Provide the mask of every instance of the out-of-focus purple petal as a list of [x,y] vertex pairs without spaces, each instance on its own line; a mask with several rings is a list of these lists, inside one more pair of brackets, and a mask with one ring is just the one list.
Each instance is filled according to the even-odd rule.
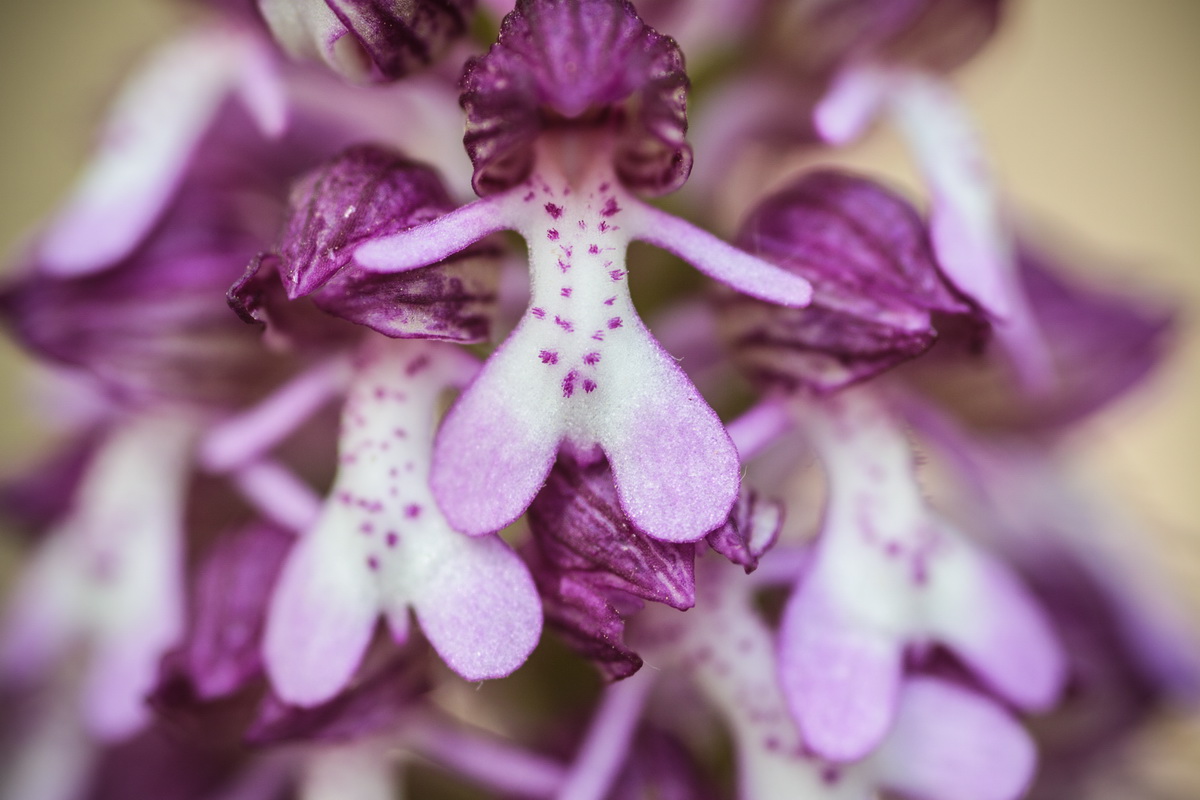
[[268,0],[258,0],[259,9],[280,44],[293,56],[318,58],[343,77],[359,83],[377,83],[395,80],[430,65],[452,41],[466,32],[474,0]]
[[946,286],[934,259],[925,227],[917,212],[904,200],[865,178],[832,171],[813,172],[762,203],[745,223],[738,244],[811,281],[814,289],[813,303],[805,309],[784,309],[730,296],[722,320],[744,367],[759,380],[793,389],[802,385],[825,393],[868,378],[924,352],[935,340],[932,313],[967,314],[972,309]]
[[268,601],[285,556],[293,540],[292,536],[272,526],[261,524],[227,535],[217,542],[196,570],[189,603],[189,624],[181,645],[166,656],[161,664],[159,697],[170,703],[170,696],[181,700],[184,694],[201,702],[234,694],[262,671],[261,640]]
[[276,744],[290,742],[345,742],[393,729],[400,723],[416,698],[429,689],[423,660],[409,650],[371,668],[352,685],[327,702],[308,709],[289,705],[273,693],[265,698],[256,719],[246,733],[246,740],[253,744]]
[[796,3],[789,6],[773,31],[777,44],[790,59],[811,72],[825,73],[849,62],[868,60],[936,71],[949,71],[964,63],[989,41],[998,26],[1005,2],[1000,0],[848,0],[835,3]]
[[358,245],[412,228],[444,215],[455,207],[434,171],[391,150],[371,145],[355,146],[298,179],[291,193],[289,219],[280,243],[280,272],[290,299],[311,295],[319,308],[393,337],[449,339],[468,343],[487,338],[490,311],[495,299],[494,276],[486,264],[473,260],[495,254],[486,244],[466,250],[451,262],[427,269],[392,276],[365,271],[351,260]]
[[962,358],[962,354],[938,347],[927,360],[913,364],[907,373],[917,384],[975,424],[993,429],[1036,431],[1060,429],[1112,403],[1144,382],[1172,348],[1178,324],[1175,309],[1169,303],[1085,283],[1062,265],[1027,248],[1020,251],[1020,276],[1036,323],[1042,332],[1055,378],[1043,392],[1029,392],[1013,386],[1001,358]]
[[462,104],[467,113],[467,131],[464,141],[475,167],[474,187],[482,197],[511,187],[528,177],[533,164],[533,145],[540,131],[552,126],[588,124],[617,128],[616,172],[630,189],[653,194],[669,193],[684,183],[691,169],[692,153],[686,141],[686,93],[688,85],[681,52],[675,42],[646,26],[626,0],[521,0],[504,20],[498,41],[485,56],[469,61],[463,80]]

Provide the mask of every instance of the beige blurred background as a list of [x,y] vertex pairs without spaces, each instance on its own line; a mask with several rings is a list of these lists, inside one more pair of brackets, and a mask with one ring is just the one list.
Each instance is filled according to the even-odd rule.
[[[1193,618],[1200,620],[1200,542],[1195,534],[1200,501],[1200,328],[1200,96],[1200,0],[1016,0],[1006,32],[996,44],[958,76],[988,142],[996,167],[1011,197],[1035,224],[1051,226],[1086,253],[1102,254],[1095,269],[1172,298],[1186,309],[1186,330],[1179,352],[1148,388],[1092,424],[1080,441],[1079,464],[1102,479],[1142,520],[1170,586],[1183,597]],[[117,82],[150,44],[181,21],[181,7],[166,0],[123,0],[8,3],[0,4],[0,247],[9,253],[62,195],[86,155],[93,126]],[[5,341],[0,348],[0,472],[10,468],[46,434],[30,422],[19,354]],[[1184,719],[1146,741],[1146,772],[1163,790],[1200,785],[1200,723]],[[854,158],[915,186],[899,144],[884,135]]]

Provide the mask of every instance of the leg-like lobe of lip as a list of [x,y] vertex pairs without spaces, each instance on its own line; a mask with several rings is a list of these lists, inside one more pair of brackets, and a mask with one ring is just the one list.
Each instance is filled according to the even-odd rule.
[[542,628],[541,603],[528,567],[499,537],[471,538],[455,534],[446,543],[446,552],[420,577],[421,586],[414,591],[413,605],[422,630],[440,656],[454,671],[467,680],[474,681],[507,676],[522,664],[537,644]]
[[806,743],[822,756],[838,761],[854,761],[867,755],[884,739],[893,721],[902,672],[903,643],[891,633],[849,625],[816,582],[808,582],[794,593],[785,610],[780,632],[779,673],[782,688]]
[[907,682],[901,692],[896,722],[891,735],[872,760],[881,784],[908,797],[942,800],[973,798],[980,800],[1014,800],[1022,796],[1033,776],[1037,758],[1034,743],[1022,726],[999,706],[988,698],[952,684],[929,678],[919,678]]
[[370,641],[379,611],[376,587],[364,578],[358,563],[329,550],[341,543],[337,536],[321,536],[320,529],[313,529],[299,542],[286,563],[270,605],[264,644],[264,657],[268,675],[277,694],[286,702],[302,706],[313,706],[332,698],[350,681]]
[[679,366],[643,329],[645,335],[628,337],[620,349],[621,370],[613,371],[606,387],[605,406],[595,433],[611,464],[621,505],[632,522],[649,536],[669,542],[697,541],[726,521],[741,486],[738,455],[721,422]]
[[537,380],[530,370],[541,362],[525,357],[538,349],[527,342],[532,336],[529,326],[522,326],[496,351],[445,418],[436,438],[431,478],[432,489],[446,519],[454,529],[472,535],[492,533],[511,523],[527,508],[548,474],[563,435],[562,424],[557,411],[561,390],[555,383]]

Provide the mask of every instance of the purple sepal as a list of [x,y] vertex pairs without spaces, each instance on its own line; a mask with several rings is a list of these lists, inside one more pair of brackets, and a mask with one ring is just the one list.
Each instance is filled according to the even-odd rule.
[[787,28],[789,57],[798,59],[811,71],[826,72],[847,64],[867,59],[924,70],[949,71],[966,62],[988,42],[998,27],[1005,3],[1001,0],[852,0],[848,2],[807,4],[793,15],[794,27]]
[[761,498],[756,492],[743,488],[727,521],[715,530],[708,534],[705,540],[710,547],[733,563],[743,566],[748,575],[757,568],[759,559],[777,540],[782,527],[784,509],[782,503]]
[[631,4],[622,0],[521,0],[503,22],[498,40],[485,56],[469,60],[463,77],[461,102],[468,116],[464,142],[475,168],[473,184],[480,197],[508,189],[528,177],[533,165],[533,143],[543,129],[558,125],[614,126],[617,137],[615,163],[617,175],[628,188],[656,196],[676,190],[686,181],[692,165],[692,150],[687,141],[686,95],[688,84],[682,54],[675,41],[644,25]]
[[430,65],[446,50],[449,44],[465,33],[475,4],[473,0],[279,0],[257,0],[263,15],[282,46],[295,56],[315,56],[344,77],[360,83],[380,83],[394,81]]
[[1142,383],[1172,349],[1178,325],[1177,311],[1163,299],[1143,298],[1086,283],[1060,264],[1023,247],[1019,254],[1020,277],[1036,322],[1048,346],[1055,379],[1043,392],[1028,392],[1013,384],[1000,354],[983,359],[961,359],[961,353],[940,353],[941,346],[913,372],[914,380],[946,399],[960,414],[987,428],[1034,431],[1059,430],[1105,407]]
[[[329,314],[363,325],[393,338],[427,338],[476,343],[487,338],[496,295],[490,271],[470,259],[497,256],[495,249],[485,244],[464,251],[452,260],[433,267],[397,274],[367,272],[352,262],[353,251],[362,243],[409,229],[438,217],[455,208],[435,171],[380,146],[360,145],[349,149],[299,179],[291,192],[289,217],[279,248],[279,272],[290,300],[311,295],[314,303]],[[230,293],[239,304],[254,288],[250,272]]]
[[927,351],[937,336],[931,314],[968,315],[974,310],[968,303],[954,295],[943,280],[932,252],[926,228],[918,213],[903,199],[866,178],[835,171],[815,171],[763,202],[743,224],[739,245],[810,281],[814,288],[813,304],[804,309],[790,309],[730,296],[725,305],[724,324],[744,367],[755,379],[790,391],[802,386],[824,394],[867,379]]
[[417,698],[429,689],[424,659],[410,647],[373,668],[362,670],[356,682],[328,702],[308,709],[289,705],[272,693],[267,695],[259,709],[257,717],[245,734],[247,743],[261,745],[294,742],[347,742],[395,728],[402,720]]
[[262,673],[261,639],[269,597],[293,537],[284,531],[266,524],[256,524],[220,539],[197,568],[190,594],[190,619],[183,643],[165,656],[160,667],[159,687],[155,694],[155,705],[161,709],[214,700],[237,693]]
[[694,550],[693,545],[663,542],[649,537],[631,524],[621,508],[609,465],[602,459],[582,467],[570,455],[562,454],[549,475],[547,481],[529,508],[529,522],[536,543],[543,556],[563,573],[586,574],[588,582],[599,588],[615,589],[683,610],[693,606],[695,601]]
[[562,454],[527,513],[533,540],[530,566],[543,598],[548,623],[556,628],[572,647],[593,661],[611,680],[631,676],[641,665],[641,659],[623,643],[624,615],[642,608],[639,598],[663,603],[682,610],[695,603],[694,546],[690,543],[668,543],[648,537],[632,525],[622,511],[607,461],[601,460],[581,466],[570,455]]

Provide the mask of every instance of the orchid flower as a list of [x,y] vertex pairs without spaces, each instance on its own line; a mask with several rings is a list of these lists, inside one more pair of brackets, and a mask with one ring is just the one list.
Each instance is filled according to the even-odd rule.
[[[452,527],[477,536],[509,524],[529,505],[563,444],[586,459],[599,448],[611,464],[623,508],[640,528],[657,539],[680,542],[699,540],[727,516],[738,490],[737,456],[718,418],[639,320],[630,297],[624,253],[631,240],[644,240],[678,254],[709,275],[760,298],[797,306],[809,302],[808,282],[786,274],[637,199],[632,191],[668,192],[686,180],[691,155],[684,138],[686,78],[675,43],[644,25],[627,3],[605,0],[570,3],[535,0],[521,3],[506,19],[496,46],[468,66],[463,102],[468,114],[467,148],[475,164],[475,188],[484,198],[429,223],[358,247],[354,259],[366,269],[396,273],[433,263],[498,230],[517,230],[528,243],[532,276],[532,301],[520,324],[454,406],[439,431],[432,475],[433,489]],[[621,108],[632,96],[637,106]],[[561,71],[564,58],[574,67]]]
[[83,643],[90,653],[82,689],[83,717],[94,735],[115,740],[136,732],[150,717],[142,698],[152,689],[159,660],[183,632],[182,564],[184,491],[197,424],[192,418],[162,414],[132,419],[115,427],[93,458],[77,490],[72,508],[59,522],[56,531],[46,539],[15,591],[0,634],[0,663],[7,678],[29,681],[63,658],[70,647]]
[[778,653],[770,631],[753,609],[753,583],[737,579],[738,573],[714,558],[702,561],[704,575],[695,610],[681,616],[656,612],[639,619],[636,639],[659,669],[686,675],[726,720],[734,737],[738,763],[738,795],[745,800],[769,800],[798,797],[867,800],[883,789],[923,800],[949,800],[962,797],[1017,799],[1032,776],[1036,755],[1028,735],[1001,707],[981,695],[934,677],[911,677],[899,683],[895,724],[886,737],[855,763],[841,764],[824,760],[810,749],[810,742],[788,712],[778,670],[785,655]]

